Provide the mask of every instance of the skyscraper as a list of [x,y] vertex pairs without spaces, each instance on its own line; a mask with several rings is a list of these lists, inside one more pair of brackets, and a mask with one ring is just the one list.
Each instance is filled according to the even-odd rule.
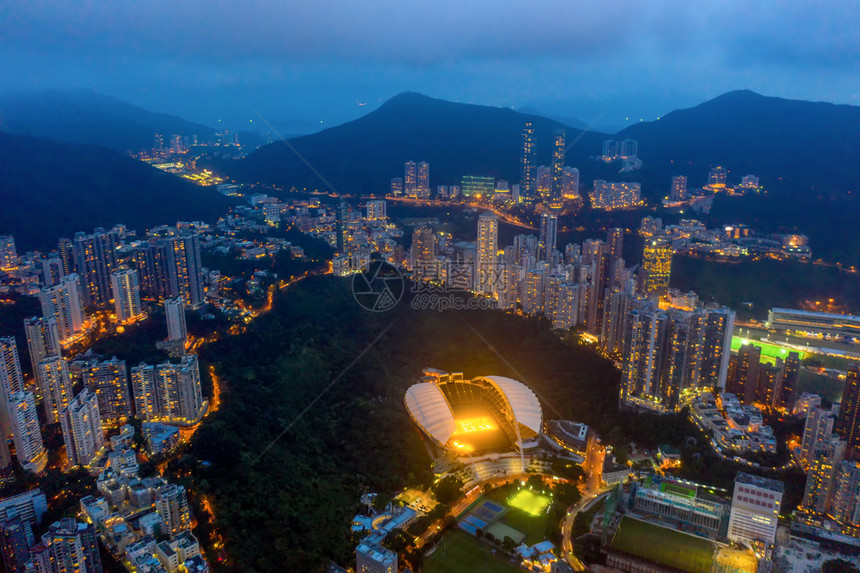
[[141,306],[140,295],[140,289],[137,271],[132,269],[126,269],[113,272],[111,275],[111,286],[114,303],[115,314],[118,322],[123,323],[131,322],[142,317],[143,313]]
[[785,360],[781,380],[781,384],[777,398],[776,407],[787,412],[791,412],[795,401],[799,381],[800,365],[801,367],[799,352],[790,352],[788,356]]
[[654,294],[660,297],[665,296],[669,288],[673,250],[670,239],[655,237],[646,241],[643,253],[643,260],[640,272],[642,276],[642,291],[646,294]]
[[0,403],[0,419],[4,432],[4,438],[12,435],[11,414],[9,404],[12,395],[25,389],[15,337],[0,337]]
[[687,195],[687,180],[686,176],[673,176],[670,192],[670,201],[682,201],[686,199]]
[[843,532],[856,534],[860,528],[860,461],[844,460],[838,465],[834,481],[832,501],[830,515],[843,526]]
[[838,417],[835,426],[835,430],[847,443],[848,447],[856,451],[860,448],[860,366],[853,364],[848,369]]
[[551,200],[552,186],[552,174],[551,167],[543,165],[537,167],[535,181],[536,195],[540,197],[541,200],[546,201]]
[[205,301],[204,294],[202,268],[199,237],[196,233],[182,232],[180,235],[161,240],[166,250],[166,263],[169,288],[169,297],[182,296],[189,307],[196,308]]
[[27,563],[30,559],[29,549],[36,543],[30,523],[19,516],[15,515],[0,521],[0,549],[2,553],[5,569],[8,573],[23,572]]
[[24,469],[39,474],[43,472],[47,464],[47,452],[44,446],[33,393],[19,391],[11,394],[8,404],[12,434],[18,460]]
[[607,241],[610,250],[611,262],[613,263],[623,257],[623,249],[624,229],[616,227],[608,229],[607,237]]
[[436,262],[436,237],[432,230],[429,226],[420,226],[413,229],[411,255],[412,253],[412,266],[413,276],[419,280],[434,280],[438,278],[439,272],[438,266]]
[[164,306],[167,324],[168,334],[168,340],[172,341],[179,340],[185,340],[187,337],[187,333],[185,311],[185,302],[182,296],[170,299],[165,299]]
[[63,262],[58,258],[44,258],[39,261],[41,272],[43,279],[42,283],[45,288],[59,284],[62,277],[65,273],[63,271]]
[[803,497],[800,509],[806,512],[818,515],[826,514],[830,505],[836,471],[844,458],[846,446],[844,441],[840,440],[837,435],[830,435],[823,443],[820,448],[815,450],[812,454]]
[[543,268],[532,268],[526,272],[523,284],[523,293],[522,297],[523,314],[527,316],[535,316],[543,313],[544,295],[544,279],[545,272]]
[[84,326],[84,315],[82,307],[82,300],[78,275],[74,273],[63,277],[60,284],[43,290],[38,294],[44,319],[55,321],[60,344],[64,344],[83,330]]
[[560,129],[555,131],[553,135],[552,158],[551,168],[552,186],[551,197],[556,198],[561,197],[564,172],[565,152],[565,130]]
[[477,271],[478,282],[477,291],[483,294],[490,295],[494,294],[494,285],[496,261],[498,253],[498,219],[493,213],[486,213],[479,216],[477,234],[477,260],[478,266]]
[[587,328],[589,332],[599,336],[601,331],[602,321],[604,317],[604,304],[607,290],[611,285],[611,279],[610,248],[604,241],[597,242],[597,248],[593,255],[591,266],[591,293],[588,303]]
[[68,275],[74,272],[74,250],[73,243],[67,238],[61,238],[58,242],[57,250],[62,264],[63,270],[62,275]]
[[407,161],[404,166],[404,195],[411,196],[417,195],[417,164],[413,161]]
[[164,486],[158,491],[155,503],[156,511],[162,520],[162,533],[173,537],[184,531],[191,530],[191,516],[185,488],[177,484],[169,484]]
[[520,189],[521,197],[527,201],[534,200],[536,194],[535,191],[535,141],[534,128],[532,122],[526,122],[522,134],[523,141],[522,144]]
[[67,361],[59,355],[54,355],[45,358],[38,363],[36,378],[42,394],[42,404],[48,424],[58,423],[60,419],[60,412],[72,401],[73,387]]
[[565,166],[564,171],[563,170],[562,197],[565,199],[575,199],[579,198],[579,189],[580,175],[578,169]]
[[423,161],[417,164],[416,193],[419,197],[425,198],[430,196],[429,171],[429,163]]
[[2,235],[0,238],[0,270],[11,270],[17,267],[18,259],[13,235]]
[[140,288],[141,292],[149,296],[158,298],[168,296],[169,286],[167,272],[167,252],[164,243],[150,241],[142,245],[135,247],[132,253],[132,260],[137,269]]
[[110,282],[110,274],[117,268],[116,249],[118,241],[115,232],[106,232],[101,228],[96,228],[93,234],[77,233],[74,238],[74,251],[75,265],[80,277],[83,300],[86,306],[96,306],[105,304],[111,299]]
[[541,218],[540,237],[539,241],[540,255],[544,261],[552,261],[552,253],[556,250],[558,221],[557,216],[549,213],[542,213]]
[[27,340],[28,351],[34,376],[38,376],[36,373],[39,362],[48,356],[59,355],[61,351],[59,340],[59,336],[56,319],[40,317],[29,317],[24,320],[25,335]]
[[131,368],[130,372],[132,391],[135,407],[135,415],[137,419],[144,421],[152,421],[157,420],[160,416],[160,412],[156,384],[156,375],[155,366],[142,363],[137,366]]
[[826,443],[830,440],[836,419],[836,415],[831,409],[813,408],[809,409],[806,420],[802,437],[800,457],[803,465],[807,468],[812,464],[814,453],[818,450],[825,448]]
[[70,467],[80,466],[89,467],[103,449],[105,445],[104,435],[98,405],[98,400],[96,395],[85,387],[62,411],[60,418],[63,436]]
[[345,201],[341,200],[338,205],[336,212],[336,218],[335,222],[336,228],[336,247],[338,252],[344,254],[348,252],[348,242],[349,237],[348,228],[349,209],[347,204]]
[[91,390],[98,396],[99,412],[105,426],[115,426],[125,422],[132,415],[131,402],[128,385],[128,379],[125,361],[114,358],[86,366],[82,369],[82,377],[85,386]]
[[191,424],[197,422],[203,414],[203,402],[199,371],[199,363],[196,355],[190,354],[183,356],[179,364],[166,362],[156,366],[154,376],[159,420],[176,424]]

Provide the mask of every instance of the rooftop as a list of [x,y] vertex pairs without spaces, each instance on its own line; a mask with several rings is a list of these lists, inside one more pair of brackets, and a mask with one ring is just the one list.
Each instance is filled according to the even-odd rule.
[[784,486],[783,482],[776,480],[743,472],[739,472],[735,479],[735,483],[741,483],[780,492],[780,493],[784,492]]

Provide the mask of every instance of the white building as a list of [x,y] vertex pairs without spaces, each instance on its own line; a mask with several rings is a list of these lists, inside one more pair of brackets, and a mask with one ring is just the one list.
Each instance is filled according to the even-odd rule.
[[763,542],[768,546],[774,543],[784,488],[783,483],[775,480],[741,472],[736,475],[728,531],[728,538],[733,541],[752,543]]
[[32,369],[34,373],[36,373],[39,362],[49,356],[59,355],[61,351],[59,340],[59,335],[56,319],[52,318],[36,317],[31,317],[24,320],[25,333]]
[[105,445],[104,434],[99,413],[97,397],[91,390],[84,388],[61,413],[60,421],[70,468],[80,465],[88,468],[104,449]]
[[81,295],[80,280],[77,274],[73,273],[62,278],[60,284],[41,291],[39,295],[43,317],[56,319],[60,343],[65,343],[83,330],[84,322],[83,304]]
[[187,332],[185,314],[185,303],[183,297],[178,297],[170,299],[166,299],[164,305],[167,322],[168,334],[168,340],[174,341],[177,340],[185,340],[187,337]]
[[367,202],[366,209],[366,219],[369,221],[377,221],[386,219],[387,217],[386,200],[372,200]]
[[185,488],[177,484],[168,484],[159,489],[155,502],[156,511],[162,519],[163,524],[162,533],[172,537],[184,531],[190,530],[191,526],[191,516]]
[[24,384],[15,337],[0,337],[0,423],[4,432],[4,437],[12,434],[12,429],[8,404],[12,394],[24,390]]

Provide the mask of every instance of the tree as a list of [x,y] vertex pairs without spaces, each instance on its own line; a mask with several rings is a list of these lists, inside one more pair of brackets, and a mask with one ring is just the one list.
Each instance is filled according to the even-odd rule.
[[433,486],[433,490],[437,500],[441,503],[446,504],[450,504],[456,501],[461,496],[463,483],[462,480],[454,476],[449,475],[442,479]]
[[565,483],[558,483],[554,488],[554,496],[557,501],[562,503],[565,506],[570,506],[578,503],[581,499],[581,494],[578,488],[573,485]]
[[515,541],[509,536],[505,536],[502,542],[502,547],[509,552],[512,552],[516,546]]
[[528,486],[533,489],[539,489],[537,490],[543,489],[544,485],[543,478],[539,475],[533,475],[528,478],[527,483]]
[[821,572],[823,573],[858,573],[860,570],[855,564],[843,559],[833,559],[823,562]]

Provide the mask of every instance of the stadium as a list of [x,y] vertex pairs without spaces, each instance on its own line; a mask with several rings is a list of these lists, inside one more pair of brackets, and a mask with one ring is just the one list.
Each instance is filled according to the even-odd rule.
[[515,448],[522,450],[537,447],[542,428],[542,411],[537,397],[527,386],[513,379],[499,376],[481,376],[467,381],[461,373],[450,373],[426,367],[419,382],[408,389],[405,396],[405,405],[410,416],[419,428],[436,444],[456,454],[472,456],[490,452],[504,452]]

